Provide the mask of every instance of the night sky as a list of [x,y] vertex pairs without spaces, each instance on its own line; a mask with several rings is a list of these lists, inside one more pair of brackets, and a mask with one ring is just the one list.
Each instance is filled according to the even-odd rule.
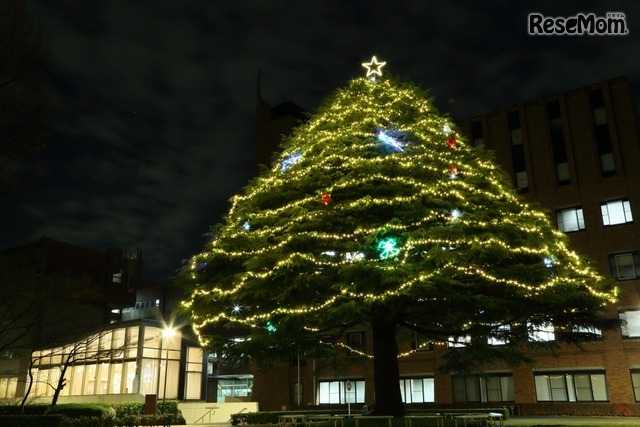
[[[221,221],[230,197],[241,190],[253,174],[257,75],[262,70],[262,97],[273,106],[289,100],[312,112],[329,93],[366,71],[361,65],[375,55],[387,64],[383,70],[429,88],[441,113],[460,119],[626,74],[637,96],[640,85],[640,2],[606,1],[563,2],[475,1],[421,1],[145,0],[28,0],[31,18],[40,24],[51,46],[51,65],[47,75],[48,96],[53,108],[48,123],[51,133],[47,148],[28,164],[39,173],[37,180],[4,197],[1,249],[34,241],[43,236],[102,251],[107,248],[142,249],[146,276],[166,281],[180,265],[180,261],[201,250],[209,227]],[[528,36],[527,17],[530,12],[567,17],[583,11],[601,16],[613,11],[625,13],[630,33],[625,36]]]

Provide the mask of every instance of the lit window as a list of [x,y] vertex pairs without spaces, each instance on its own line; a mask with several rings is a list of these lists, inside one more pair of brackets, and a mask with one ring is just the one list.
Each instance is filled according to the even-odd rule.
[[186,374],[184,390],[184,399],[200,399],[201,396],[203,361],[203,349],[196,347],[187,347]]
[[629,201],[625,200],[621,200],[617,201],[614,201],[601,204],[601,209],[604,226],[614,225],[632,222],[633,220]]
[[640,255],[638,251],[612,255],[609,256],[610,265],[613,277],[617,280],[632,280],[640,277]]
[[[323,381],[321,380],[318,385],[317,404],[334,404],[357,403],[364,403],[365,399],[365,380],[335,380]],[[350,390],[347,390],[347,382],[350,383]]]
[[590,334],[594,336],[594,339],[601,339],[602,337],[602,331],[599,329],[595,327],[573,326],[572,328],[572,332],[577,333]]
[[225,378],[220,377],[218,380],[217,401],[219,402],[223,402],[228,398],[242,398],[244,399],[252,397],[253,379],[253,375],[238,375],[233,377]]
[[487,342],[490,345],[505,345],[509,342],[507,337],[510,331],[510,325],[499,325],[495,330],[493,335],[488,337]]
[[114,273],[112,277],[112,282],[115,283],[121,283],[122,281],[122,271],[121,269],[118,273]]
[[525,171],[521,171],[516,173],[516,186],[518,190],[528,189],[528,179],[527,172]]
[[557,401],[571,402],[588,401],[608,401],[608,393],[606,383],[606,377],[604,371],[577,371],[575,372],[559,372],[537,373],[534,376],[537,400],[540,402]]
[[584,216],[582,208],[572,208],[558,211],[556,215],[557,219],[558,229],[564,232],[568,232],[581,230],[585,228]]
[[400,386],[402,401],[405,403],[431,403],[435,402],[434,385],[434,378],[430,377],[424,378],[404,378],[400,379]]
[[635,398],[636,401],[640,401],[640,370],[634,369],[635,370],[631,370],[631,375],[634,392]]
[[449,348],[460,348],[468,346],[471,342],[471,336],[467,335],[468,336],[450,337],[448,339],[447,344]]
[[619,313],[619,317],[622,322],[621,327],[621,332],[623,337],[628,338],[635,338],[640,337],[640,311],[637,310],[633,311],[627,311]]
[[532,324],[528,324],[529,332],[529,341],[538,342],[547,342],[555,340],[555,336],[554,329],[553,325],[549,323],[536,325]]

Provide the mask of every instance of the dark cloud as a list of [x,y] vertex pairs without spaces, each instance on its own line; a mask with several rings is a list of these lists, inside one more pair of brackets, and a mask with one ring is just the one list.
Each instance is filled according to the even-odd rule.
[[[9,213],[15,221],[7,230],[6,247],[36,239],[42,235],[98,249],[142,247],[148,273],[160,278],[168,277],[179,265],[179,260],[200,249],[207,227],[220,221],[231,196],[241,190],[252,174],[257,74],[262,69],[262,94],[272,105],[289,99],[313,111],[322,98],[363,71],[360,64],[374,54],[388,62],[386,70],[429,87],[441,112],[462,118],[623,74],[640,84],[640,63],[636,61],[640,30],[640,5],[618,2],[536,2],[534,7],[522,2],[335,1],[315,0],[294,2],[238,0],[198,1],[132,1],[86,2],[70,0],[30,0],[30,9],[51,41],[53,56],[50,86],[57,113],[51,122],[54,133],[47,151],[37,163],[46,174],[29,192],[12,198]],[[622,37],[529,37],[525,20],[531,11],[553,16],[566,16],[589,11],[602,15],[608,11],[625,11],[632,34]]]

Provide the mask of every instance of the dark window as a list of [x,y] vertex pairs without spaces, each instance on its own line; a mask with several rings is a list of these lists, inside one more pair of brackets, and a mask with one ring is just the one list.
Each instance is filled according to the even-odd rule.
[[614,162],[612,143],[607,119],[602,88],[590,91],[590,101],[594,126],[594,130],[598,152],[600,159],[600,165],[602,176],[615,176],[616,172],[615,161]]
[[633,280],[640,277],[640,255],[638,251],[633,251],[635,252],[622,253],[610,255],[609,259],[612,276],[617,280]]
[[414,331],[413,334],[412,342],[411,346],[412,350],[421,351],[429,351],[433,350],[433,343],[426,337],[419,333]]
[[483,131],[482,122],[473,122],[472,125],[472,137],[473,145],[476,146],[484,145],[484,138]]
[[364,332],[351,332],[347,334],[347,345],[353,349],[356,349],[361,350],[365,348],[365,339]]
[[526,169],[526,163],[525,158],[520,116],[518,111],[513,111],[508,114],[508,126],[510,134],[511,146],[512,161],[515,177],[515,184],[518,191],[523,192],[528,191],[528,179]]
[[547,103],[547,111],[549,124],[550,138],[554,160],[556,167],[556,177],[559,185],[566,185],[571,183],[568,165],[568,159],[564,137],[562,120],[559,101],[555,100]]
[[452,377],[453,383],[453,388],[454,402],[497,402],[514,401],[514,391],[513,378],[512,374],[493,374],[489,375],[469,376],[456,375]]

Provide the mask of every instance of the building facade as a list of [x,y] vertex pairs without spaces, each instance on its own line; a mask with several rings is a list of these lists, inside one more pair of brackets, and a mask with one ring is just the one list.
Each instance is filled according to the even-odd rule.
[[39,241],[0,251],[3,302],[0,309],[0,399],[16,400],[28,394],[29,398],[50,403],[61,376],[67,380],[60,392],[59,402],[71,401],[98,402],[144,400],[145,395],[153,394],[162,399],[205,400],[206,361],[201,347],[189,334],[188,326],[173,330],[164,326],[179,298],[176,288],[142,277],[142,253],[138,250],[127,252],[120,250],[97,251],[43,237]]
[[92,333],[79,340],[60,347],[37,349],[32,354],[33,365],[32,372],[34,379],[30,395],[35,398],[51,398],[54,393],[53,385],[57,384],[64,365],[68,365],[66,372],[66,384],[60,394],[60,401],[87,402],[116,401],[141,401],[147,395],[155,395],[160,399],[201,400],[204,395],[203,369],[204,365],[203,349],[183,335],[181,331],[163,328],[159,322],[139,320],[128,322],[123,322],[106,329]]
[[[522,413],[544,413],[552,405],[569,414],[582,403],[600,404],[602,413],[608,413],[618,404],[633,405],[640,400],[640,223],[640,217],[640,121],[628,80],[623,76],[459,121],[458,125],[470,144],[482,145],[495,152],[496,160],[511,176],[515,187],[528,199],[546,208],[559,229],[567,233],[576,252],[589,257],[602,275],[611,275],[624,292],[618,305],[609,308],[609,315],[624,320],[621,329],[596,333],[601,337],[579,348],[563,346],[553,354],[544,351],[532,352],[535,364],[515,367],[505,365],[487,366],[482,375],[465,377],[442,373],[437,369],[448,348],[421,340],[420,336],[405,337],[405,347],[400,349],[400,385],[405,403],[442,406],[483,404],[512,407]],[[284,407],[314,405],[373,404],[373,364],[359,361],[336,366],[317,360],[305,360],[291,354],[292,362],[267,372],[255,371],[253,394],[261,409],[279,410]],[[273,121],[266,112],[268,105],[259,97],[257,135],[258,153],[276,147],[284,131],[282,116]],[[370,332],[364,326],[345,333],[344,343],[371,355]],[[537,339],[554,340],[554,328],[550,325]],[[264,154],[258,161],[265,162]]]

